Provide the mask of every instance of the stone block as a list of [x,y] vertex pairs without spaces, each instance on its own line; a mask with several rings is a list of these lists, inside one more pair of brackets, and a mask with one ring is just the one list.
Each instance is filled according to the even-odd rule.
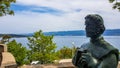
[[3,44],[0,44],[0,53],[3,52],[7,52],[7,45]]

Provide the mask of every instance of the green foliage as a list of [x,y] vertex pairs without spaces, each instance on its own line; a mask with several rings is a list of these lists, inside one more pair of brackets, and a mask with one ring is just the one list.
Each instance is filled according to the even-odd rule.
[[110,3],[112,3],[116,0],[109,0]]
[[68,47],[65,46],[59,50],[58,51],[58,55],[60,59],[72,58],[72,49]]
[[0,16],[3,16],[7,14],[12,15],[14,14],[14,11],[10,9],[11,3],[15,3],[17,1],[15,0],[0,0]]
[[54,36],[46,36],[42,33],[41,29],[40,31],[35,32],[33,36],[34,37],[28,37],[28,41],[29,41],[28,45],[30,49],[29,54],[27,55],[29,55],[28,59],[31,61],[36,61],[34,60],[40,61],[41,64],[49,63],[53,62],[56,58],[55,54],[56,44],[52,41],[53,37]]
[[65,59],[72,58],[75,53],[76,49],[76,47],[74,45],[72,48],[66,47],[68,46],[63,46],[63,48],[62,48],[56,52],[56,53],[60,60],[61,59]]
[[11,36],[7,35],[3,35],[1,41],[0,39],[1,42],[0,43],[3,44],[8,43],[10,38],[13,38]]
[[113,9],[118,9],[120,12],[120,1],[114,0],[109,0],[110,3],[113,3]]
[[12,53],[15,58],[16,62],[18,65],[18,66],[22,65],[26,63],[27,51],[28,50],[24,47],[23,47],[21,43],[17,43],[15,40],[11,40],[13,41],[8,42],[7,46],[8,44],[8,51]]

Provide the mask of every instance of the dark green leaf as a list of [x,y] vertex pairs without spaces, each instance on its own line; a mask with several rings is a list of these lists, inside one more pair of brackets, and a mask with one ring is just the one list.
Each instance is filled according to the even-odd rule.
[[113,9],[116,9],[118,7],[115,5],[114,4]]
[[109,0],[110,3],[112,3],[116,0]]
[[10,15],[14,15],[14,11],[11,10],[9,13]]

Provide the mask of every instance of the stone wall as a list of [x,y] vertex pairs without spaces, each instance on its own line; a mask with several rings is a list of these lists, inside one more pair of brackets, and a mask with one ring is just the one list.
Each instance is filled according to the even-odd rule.
[[[46,64],[40,65],[42,64],[32,65],[24,65],[18,68],[75,68],[75,67],[72,63],[67,61],[67,62],[64,61],[63,63],[53,64]],[[117,68],[120,68],[120,61],[119,63]],[[66,60],[66,59],[65,58],[65,60]],[[63,61],[63,60],[62,59],[62,61]]]

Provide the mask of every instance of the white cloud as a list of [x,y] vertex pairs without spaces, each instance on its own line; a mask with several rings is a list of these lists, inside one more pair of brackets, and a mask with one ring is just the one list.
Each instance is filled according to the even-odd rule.
[[17,3],[21,4],[24,5],[22,4],[27,5],[42,6],[50,7],[62,10],[66,11],[70,11],[71,10],[81,8],[81,9],[85,9],[89,10],[87,9],[92,10],[97,10],[95,9],[100,10],[104,9],[105,10],[106,9],[107,11],[108,5],[109,4],[107,0],[106,1],[102,0],[97,1],[99,0],[83,0],[85,1],[81,0],[17,0]]
[[[41,7],[41,6],[59,10],[64,12],[66,12],[62,14],[57,16],[57,15],[52,14],[48,13],[43,13],[35,12],[29,11],[31,10],[17,11],[15,14],[15,16],[5,16],[0,18],[0,28],[1,33],[27,33],[36,31],[40,29],[42,29],[44,31],[54,31],[71,30],[77,30],[84,29],[84,17],[88,14],[95,13],[100,14],[103,18],[105,22],[105,25],[107,29],[111,29],[120,28],[119,24],[118,26],[120,19],[119,20],[120,13],[116,10],[112,10],[111,4],[106,0],[73,0],[17,0],[17,4],[21,5],[34,6]],[[33,7],[32,7],[31,9],[37,9]],[[80,10],[80,12],[78,11],[76,10]]]
[[[18,14],[14,16],[8,16],[0,18],[0,23],[1,23],[0,27],[2,28],[6,27],[4,31],[4,29],[0,29],[0,31],[3,31],[3,33],[7,33],[5,32],[12,33],[24,33],[33,32],[37,30],[42,29],[44,31],[54,31],[61,30],[59,31],[64,30],[70,30],[74,29],[72,30],[79,28],[75,26],[78,26],[68,18],[66,16],[62,17],[48,14],[43,15],[45,14],[40,14],[29,12],[25,13],[27,12],[23,12],[22,14]],[[9,30],[11,31],[8,31]]]

